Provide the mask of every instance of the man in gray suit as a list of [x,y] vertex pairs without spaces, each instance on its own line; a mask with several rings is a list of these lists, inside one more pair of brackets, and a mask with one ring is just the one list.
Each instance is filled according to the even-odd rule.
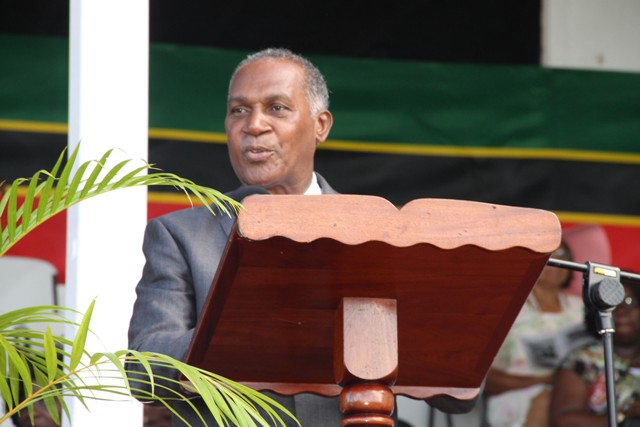
[[[321,176],[314,172],[314,155],[317,146],[326,140],[334,120],[328,109],[329,97],[324,77],[308,60],[283,49],[268,49],[251,55],[239,64],[230,81],[225,124],[230,162],[243,186],[260,186],[272,194],[322,194],[335,192]],[[234,219],[224,215],[213,216],[204,206],[174,212],[150,221],[146,228],[143,247],[146,262],[141,279],[136,288],[137,297],[129,330],[129,349],[162,353],[179,360],[185,356],[224,248]],[[305,427],[338,426],[341,418],[338,399],[305,394],[292,397],[272,396],[291,411]],[[204,425],[185,403],[174,406],[191,425]],[[248,187],[241,188],[227,195],[240,200]],[[204,403],[196,399],[194,403],[204,415],[208,412]],[[207,425],[217,425],[209,414],[206,418]],[[174,417],[173,426],[185,425]]]

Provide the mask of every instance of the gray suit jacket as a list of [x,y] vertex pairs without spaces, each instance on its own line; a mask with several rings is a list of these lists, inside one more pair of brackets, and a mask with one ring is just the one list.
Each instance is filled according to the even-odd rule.
[[[151,220],[146,227],[143,246],[146,261],[141,279],[136,288],[137,297],[129,327],[129,348],[133,350],[158,352],[180,360],[184,357],[189,345],[198,319],[206,299],[235,218],[219,213],[215,216],[204,207],[195,207],[174,212]],[[327,398],[309,394],[302,394],[291,397],[279,396],[267,393],[293,412],[304,427],[338,426],[341,416],[337,398]],[[176,408],[194,426],[203,425],[186,404],[176,404]],[[323,177],[317,174],[319,184],[324,194],[336,194]],[[198,399],[193,401],[202,413],[206,413],[206,406]],[[208,426],[217,425],[210,416],[206,420]],[[185,425],[174,416],[173,426]],[[232,197],[242,193],[242,188],[228,194]],[[166,369],[161,375],[172,375]]]

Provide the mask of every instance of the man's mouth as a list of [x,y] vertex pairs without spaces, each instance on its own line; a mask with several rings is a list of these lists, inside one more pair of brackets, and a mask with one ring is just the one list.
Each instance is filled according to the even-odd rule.
[[251,146],[244,149],[244,155],[249,161],[256,162],[264,161],[272,155],[272,151],[266,148],[257,146]]

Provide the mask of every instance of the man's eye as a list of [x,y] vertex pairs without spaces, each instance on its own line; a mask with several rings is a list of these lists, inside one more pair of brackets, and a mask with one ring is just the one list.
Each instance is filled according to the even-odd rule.
[[276,104],[272,106],[273,110],[277,112],[284,111],[285,109],[284,105]]
[[243,107],[234,107],[230,109],[230,112],[233,114],[241,114],[247,110]]

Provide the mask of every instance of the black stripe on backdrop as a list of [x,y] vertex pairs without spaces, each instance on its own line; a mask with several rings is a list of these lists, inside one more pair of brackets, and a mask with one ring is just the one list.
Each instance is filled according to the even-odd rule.
[[67,134],[56,134],[21,132],[0,131],[0,182],[5,181],[11,181],[17,178],[27,177],[31,176],[40,169],[50,170],[53,166],[66,146],[67,142]]
[[[537,208],[555,211],[640,216],[640,173],[637,165],[571,161],[466,157],[446,157],[346,152],[342,151],[318,150],[316,158],[316,169],[327,178],[337,191],[344,193],[379,195],[400,206],[416,198],[448,198]],[[154,138],[150,143],[149,161],[163,170],[191,179],[197,183],[225,191],[235,188],[238,182],[229,163],[226,145],[197,143]],[[12,180],[18,177],[26,177],[43,168],[50,170],[66,143],[66,135],[33,134],[2,132],[0,136],[0,180]]]
[[317,169],[341,192],[379,195],[399,205],[417,198],[443,198],[469,200],[558,211],[626,215],[640,215],[640,192],[634,191],[640,184],[638,165],[546,160],[418,156],[383,154],[344,153],[320,151],[317,157]]

